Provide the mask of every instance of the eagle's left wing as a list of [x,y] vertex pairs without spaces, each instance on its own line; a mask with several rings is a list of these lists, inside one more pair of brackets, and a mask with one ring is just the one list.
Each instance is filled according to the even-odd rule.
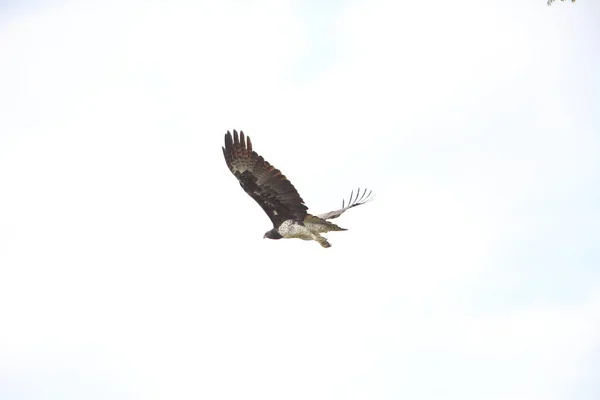
[[325,220],[337,218],[347,210],[354,207],[364,204],[374,199],[374,194],[372,197],[372,191],[367,192],[365,188],[361,195],[361,190],[359,187],[356,194],[353,199],[354,191],[352,191],[347,205],[343,199],[342,207],[341,209],[318,215],[316,216]]
[[238,138],[238,132],[234,130],[233,135],[228,131],[225,137],[225,146],[223,152],[227,165],[242,187],[261,207],[267,214],[276,228],[284,221],[288,219],[295,219],[302,222],[307,214],[307,208],[299,194],[290,181],[277,169],[252,150],[252,145],[250,137],[246,137],[241,130]]

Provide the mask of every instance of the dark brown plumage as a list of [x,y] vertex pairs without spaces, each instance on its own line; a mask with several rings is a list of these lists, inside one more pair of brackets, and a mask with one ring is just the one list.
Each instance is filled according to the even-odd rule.
[[241,187],[257,202],[270,218],[275,228],[279,227],[283,221],[291,219],[302,222],[307,215],[307,207],[292,183],[278,170],[253,151],[250,137],[246,137],[242,131],[238,134],[235,129],[232,134],[228,131],[225,135],[225,147],[221,147],[228,167],[240,183]]

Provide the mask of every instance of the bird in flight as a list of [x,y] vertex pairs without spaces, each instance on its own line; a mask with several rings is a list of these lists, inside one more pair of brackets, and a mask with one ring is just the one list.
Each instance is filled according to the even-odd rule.
[[355,196],[352,190],[348,203],[342,202],[342,208],[337,210],[319,215],[312,215],[307,212],[308,208],[291,182],[278,170],[256,153],[252,148],[250,137],[246,137],[242,131],[238,133],[235,129],[232,134],[228,131],[225,135],[225,147],[222,147],[225,160],[227,165],[246,193],[258,203],[273,223],[273,228],[264,234],[264,238],[274,239],[289,238],[297,238],[305,240],[316,240],[324,249],[332,246],[321,234],[331,231],[343,231],[347,230],[327,221],[338,217],[349,209],[364,204],[373,199],[371,195],[372,191],[358,189]]

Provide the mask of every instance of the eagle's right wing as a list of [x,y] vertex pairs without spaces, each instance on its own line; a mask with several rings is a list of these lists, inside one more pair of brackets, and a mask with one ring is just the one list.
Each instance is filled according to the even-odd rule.
[[372,192],[373,191],[369,191],[367,195],[367,188],[362,193],[359,187],[356,194],[353,199],[354,192],[352,190],[347,206],[344,200],[343,201],[341,209],[318,215],[316,216],[325,220],[337,218],[347,210],[356,206],[364,204],[374,199],[374,196],[371,196]]
[[299,194],[293,185],[281,172],[266,161],[253,150],[250,137],[245,138],[244,133],[240,130],[240,135],[234,129],[233,138],[229,130],[225,136],[225,146],[223,152],[227,165],[242,187],[261,207],[267,214],[276,228],[285,220],[292,219],[303,221],[307,214],[307,208]]

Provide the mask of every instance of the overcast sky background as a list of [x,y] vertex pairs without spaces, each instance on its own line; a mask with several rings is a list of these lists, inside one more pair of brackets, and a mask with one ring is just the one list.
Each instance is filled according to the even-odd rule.
[[[546,1],[227,1],[46,1],[0,2],[0,398],[4,400],[55,399],[328,399],[593,400],[600,398],[600,5],[596,0],[546,5]],[[239,128],[252,137],[254,148],[292,180],[312,212],[336,209],[353,187],[371,187],[377,194],[376,201],[345,213],[338,223],[350,231],[328,234],[332,249],[322,249],[316,242],[262,240],[271,225],[265,214],[241,189],[222,159],[223,133]]]

